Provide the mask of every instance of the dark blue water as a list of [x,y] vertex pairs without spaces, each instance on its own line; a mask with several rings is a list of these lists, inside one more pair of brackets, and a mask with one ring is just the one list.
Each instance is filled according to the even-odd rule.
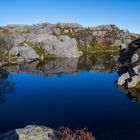
[[117,88],[115,82],[118,78],[117,72],[107,73],[99,73],[92,71],[94,72],[79,72],[72,74],[62,74],[56,75],[49,77],[44,77],[40,75],[35,74],[31,74],[23,73],[25,74],[11,72],[7,80],[8,82],[7,87],[10,83],[9,91],[0,98],[1,102],[0,107],[0,131],[1,133],[12,129],[19,128],[32,124],[45,125],[49,127],[56,128],[63,125],[69,127],[73,129],[79,128],[83,128],[87,127],[87,130],[92,131],[97,140],[140,140],[140,105],[131,101],[128,97]]

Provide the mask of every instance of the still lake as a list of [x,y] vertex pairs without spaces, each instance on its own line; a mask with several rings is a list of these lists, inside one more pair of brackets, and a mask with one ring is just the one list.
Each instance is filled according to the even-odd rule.
[[47,62],[36,62],[10,66],[6,68],[9,72],[8,77],[4,79],[0,78],[0,133],[8,131],[12,129],[25,127],[27,125],[44,125],[56,129],[60,126],[66,126],[73,129],[86,127],[88,131],[92,131],[97,140],[140,140],[140,104],[132,98],[127,96],[119,89],[115,83],[118,78],[117,68],[118,66],[117,61],[117,57],[112,55],[106,55],[100,56],[85,56],[78,59],[59,59]]

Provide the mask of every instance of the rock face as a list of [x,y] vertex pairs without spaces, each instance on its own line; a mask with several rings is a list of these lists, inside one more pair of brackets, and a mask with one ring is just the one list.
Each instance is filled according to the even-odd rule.
[[53,135],[54,134],[54,130],[51,129],[43,126],[34,126],[30,125],[32,126],[28,126],[23,129],[17,129],[9,132],[2,135],[0,135],[0,139],[3,140],[51,140],[50,135]]
[[13,47],[10,51],[10,55],[18,56],[23,58],[23,59],[27,61],[28,60],[35,60],[39,57],[36,53],[35,50],[30,47]]
[[54,54],[58,56],[58,57],[65,58],[70,58],[79,57],[80,55],[78,51],[77,44],[76,40],[74,39],[69,38],[71,37],[65,36],[61,36],[58,38],[55,36],[51,35],[49,36],[43,41],[43,45],[42,47],[50,54]]

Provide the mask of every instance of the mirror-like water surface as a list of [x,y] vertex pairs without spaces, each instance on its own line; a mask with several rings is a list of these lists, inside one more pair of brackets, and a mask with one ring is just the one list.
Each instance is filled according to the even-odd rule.
[[52,61],[39,63],[36,62],[28,64],[23,64],[7,67],[7,70],[11,73],[5,73],[3,78],[0,79],[0,133],[13,129],[23,127],[30,124],[34,124],[45,125],[49,127],[56,128],[63,125],[69,127],[73,129],[79,128],[83,128],[87,127],[87,131],[88,130],[92,131],[97,140],[140,140],[140,105],[131,101],[124,93],[119,90],[115,83],[118,78],[117,69],[117,63],[115,63],[116,57],[111,55],[107,56],[96,57],[90,56],[85,56],[79,59],[60,59]]

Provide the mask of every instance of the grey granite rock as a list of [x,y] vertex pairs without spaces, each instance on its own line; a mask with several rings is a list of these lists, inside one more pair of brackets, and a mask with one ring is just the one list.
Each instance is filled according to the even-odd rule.
[[17,129],[4,134],[0,135],[0,140],[51,140],[50,136],[54,134],[55,132],[55,131],[47,127],[42,126],[38,126],[30,125],[22,129]]
[[78,51],[77,44],[76,40],[74,39],[69,38],[71,37],[65,36],[61,36],[57,38],[56,36],[50,35],[52,36],[48,36],[46,39],[46,40],[43,41],[43,45],[42,47],[47,50],[48,53],[51,54],[56,54],[58,57],[65,58],[79,57],[80,55]]
[[134,63],[139,61],[139,55],[136,53],[134,53],[131,58],[131,62]]
[[135,88],[135,87],[140,81],[140,65],[136,65],[138,66],[135,66],[128,68],[126,72],[120,75],[119,79],[118,80],[118,85],[121,86],[125,86],[127,88]]
[[10,55],[19,56],[25,60],[28,60],[26,61],[30,60],[34,60],[38,58],[39,57],[36,53],[35,50],[30,47],[26,46],[28,47],[13,47],[10,51]]
[[119,87],[120,86],[123,86],[128,78],[130,78],[130,76],[128,72],[123,74],[119,77],[118,82]]

